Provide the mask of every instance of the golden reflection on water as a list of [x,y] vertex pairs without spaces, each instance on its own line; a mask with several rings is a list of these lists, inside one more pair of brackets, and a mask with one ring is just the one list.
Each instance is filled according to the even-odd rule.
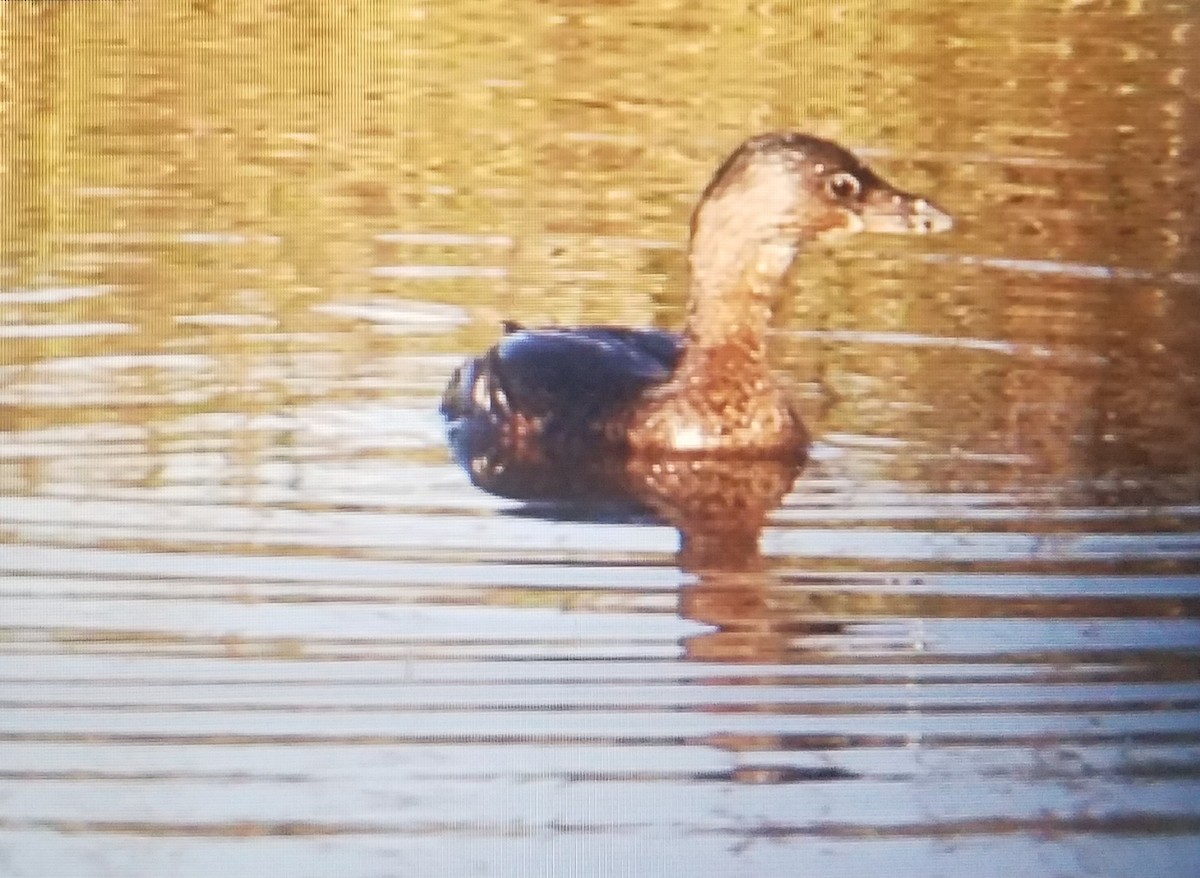
[[[901,2],[887,15],[800,9],[649,6],[601,12],[508,8],[464,21],[453,3],[434,8],[360,4],[342,16],[235,3],[221,11],[146,3],[136,19],[100,5],[13,4],[3,21],[11,86],[4,116],[19,148],[0,179],[17,220],[6,240],[5,284],[16,292],[56,285],[80,291],[62,302],[10,303],[12,321],[36,325],[6,343],[8,362],[33,365],[61,353],[171,350],[215,355],[219,383],[237,387],[253,358],[298,348],[341,353],[328,368],[346,370],[389,352],[453,354],[490,344],[500,318],[539,323],[676,323],[681,308],[681,248],[688,209],[715,160],[750,129],[804,127],[880,152],[874,159],[942,197],[960,218],[959,231],[928,254],[925,242],[865,243],[834,259],[815,251],[803,262],[785,329],[829,334],[830,341],[781,334],[781,355],[819,432],[935,437],[934,445],[1027,462],[1008,468],[1020,478],[1093,479],[1187,471],[1198,454],[1194,381],[1196,304],[1194,110],[1184,76],[1195,32],[1185,8],[1129,16],[1033,6],[1006,14],[1004,35],[966,14],[929,16]],[[393,338],[364,310],[399,298],[466,309],[462,322]],[[296,395],[262,380],[231,399],[234,406],[286,407]],[[911,344],[921,338],[1008,343],[996,356]],[[901,477],[937,479],[948,461],[900,453]],[[1070,265],[1136,270],[1139,279],[1071,274]],[[269,65],[258,55],[277,26],[289,33]],[[104,420],[109,407],[91,404],[76,416]],[[953,89],[937,87],[947,69],[962,76]],[[38,393],[27,392],[21,407],[36,417]],[[663,59],[662,75],[648,76],[646,57]]]
[[[261,857],[301,875],[334,859],[345,874],[530,874],[567,874],[597,862],[620,874],[795,874],[927,874],[931,865],[985,874],[1193,874],[1198,863],[1196,577],[1200,570],[1200,274],[1193,3],[817,4],[218,3],[0,3],[0,564],[0,871],[21,874],[207,874],[222,856],[235,874],[262,874]],[[562,513],[514,505],[474,490],[446,452],[436,400],[455,363],[495,342],[501,321],[679,325],[688,211],[717,161],[751,131],[795,127],[840,140],[956,214],[953,236],[868,242],[803,255],[775,339],[776,360],[819,442],[806,469],[642,472],[647,511]]]

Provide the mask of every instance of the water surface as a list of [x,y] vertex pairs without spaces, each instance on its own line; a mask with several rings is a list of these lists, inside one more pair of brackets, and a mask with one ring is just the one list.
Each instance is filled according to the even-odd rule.
[[[1195,12],[1190,4],[1028,3],[998,16],[993,4],[683,5],[275,4],[6,3],[0,11],[0,200],[0,825],[0,871],[7,875],[329,875],[783,875],[825,869],[841,874],[1194,875],[1200,865],[1200,274]],[[456,362],[496,340],[500,321],[677,325],[684,311],[684,241],[691,204],[714,167],[746,134],[795,127],[842,140],[903,187],[930,193],[957,216],[955,233],[926,239],[862,239],[802,256],[774,338],[776,359],[818,441],[811,461],[761,523],[720,508],[685,519],[609,510],[532,509],[476,491],[445,450],[437,397]]]

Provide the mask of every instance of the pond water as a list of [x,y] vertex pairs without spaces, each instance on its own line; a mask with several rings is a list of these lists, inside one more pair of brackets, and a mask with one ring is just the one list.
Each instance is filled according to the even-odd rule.
[[[1200,138],[1195,63],[1200,22],[1193,3],[1027,2],[997,15],[993,3],[683,4],[164,2],[6,4],[0,10],[0,542],[0,867],[5,876],[797,875],[1195,875],[1200,866]],[[699,508],[648,512],[524,505],[476,490],[447,452],[437,400],[455,364],[496,340],[501,323],[679,325],[688,211],[715,166],[748,133],[804,129],[845,142],[901,186],[929,193],[957,217],[954,233],[931,238],[862,238],[801,257],[773,338],[775,361],[817,440],[802,472],[718,472]]]

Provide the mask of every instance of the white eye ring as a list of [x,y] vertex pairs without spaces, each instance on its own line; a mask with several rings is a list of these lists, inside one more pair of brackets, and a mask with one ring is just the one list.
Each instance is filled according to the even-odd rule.
[[839,199],[846,199],[855,197],[861,192],[862,186],[860,181],[852,173],[842,171],[831,175],[826,183],[826,190],[833,197]]

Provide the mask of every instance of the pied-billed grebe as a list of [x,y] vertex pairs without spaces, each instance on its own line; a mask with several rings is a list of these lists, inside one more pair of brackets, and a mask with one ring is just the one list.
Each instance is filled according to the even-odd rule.
[[689,454],[803,458],[807,445],[806,430],[768,369],[766,340],[774,298],[801,245],[858,232],[929,233],[950,229],[952,218],[925,198],[892,188],[850,153],[832,142],[799,133],[770,133],[748,139],[721,165],[702,195],[691,222],[689,312],[682,335],[659,330],[606,327],[524,329],[509,323],[505,336],[493,349],[459,367],[444,394],[441,410],[448,421],[451,444],[464,467],[478,477],[491,456],[533,465],[543,460],[560,466],[574,458],[597,454]]

